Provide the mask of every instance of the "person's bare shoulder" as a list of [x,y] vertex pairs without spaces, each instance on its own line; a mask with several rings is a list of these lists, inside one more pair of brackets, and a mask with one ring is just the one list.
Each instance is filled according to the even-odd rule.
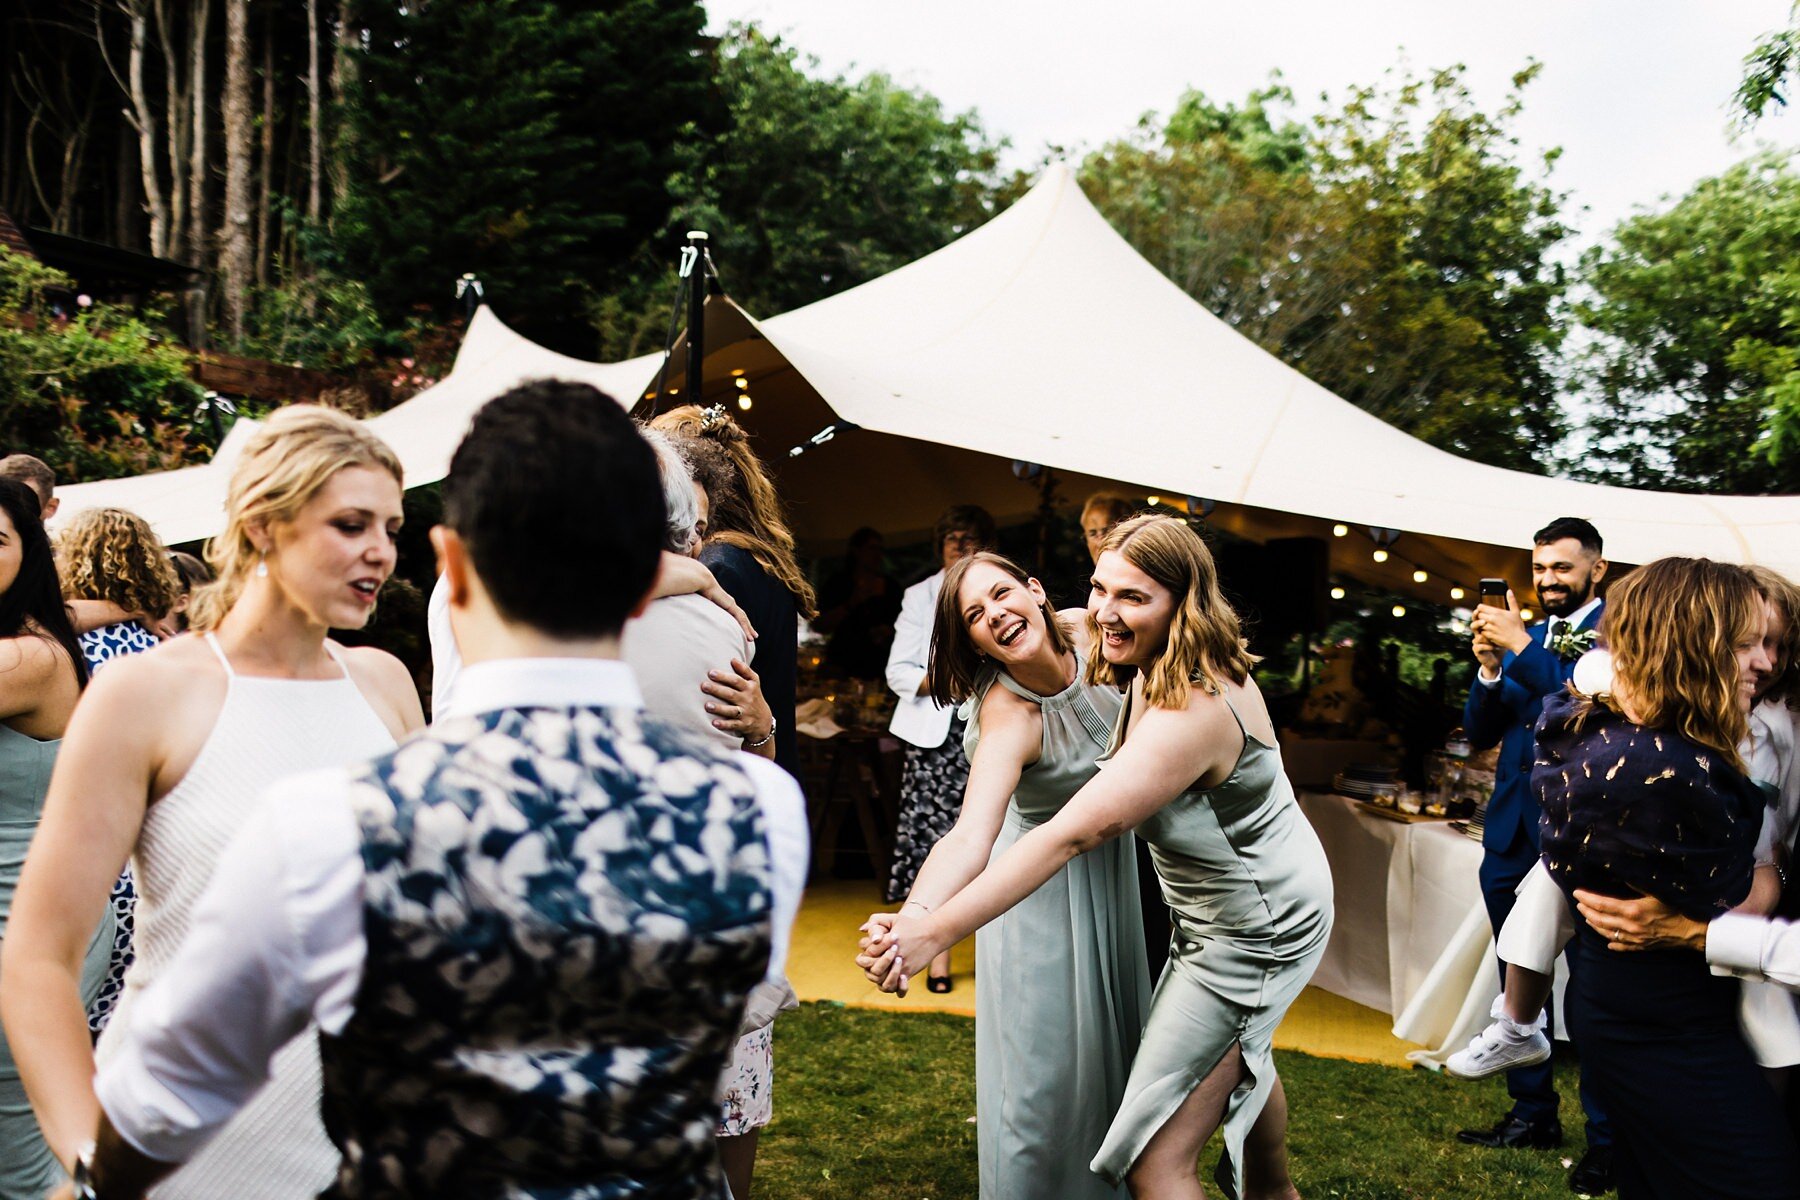
[[397,739],[423,725],[422,708],[414,680],[405,665],[391,653],[375,647],[345,647],[333,642],[352,680],[364,695],[374,702]]
[[58,669],[67,662],[67,656],[60,646],[49,638],[28,634],[0,640],[0,675],[6,675],[8,686],[29,687],[41,686],[50,680]]

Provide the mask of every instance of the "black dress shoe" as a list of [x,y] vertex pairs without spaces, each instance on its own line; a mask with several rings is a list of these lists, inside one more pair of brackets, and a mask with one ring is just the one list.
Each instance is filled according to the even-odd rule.
[[1456,1136],[1460,1142],[1491,1147],[1546,1149],[1560,1147],[1564,1138],[1559,1120],[1528,1122],[1508,1114],[1489,1130],[1460,1130]]
[[1613,1150],[1610,1146],[1589,1148],[1569,1174],[1569,1186],[1573,1192],[1588,1196],[1599,1196],[1614,1189]]

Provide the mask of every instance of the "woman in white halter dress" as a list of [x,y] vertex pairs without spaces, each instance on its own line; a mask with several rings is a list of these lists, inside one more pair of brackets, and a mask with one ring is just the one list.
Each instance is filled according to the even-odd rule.
[[[398,661],[376,649],[343,649],[325,638],[329,628],[360,628],[394,565],[401,512],[400,466],[389,449],[351,417],[311,406],[293,406],[274,415],[247,444],[233,471],[225,531],[208,548],[220,580],[195,598],[194,623],[205,634],[179,638],[111,666],[76,709],[46,798],[43,821],[24,866],[0,970],[0,1004],[45,1141],[66,1168],[95,1133],[101,1114],[69,947],[90,931],[128,854],[137,877],[137,956],[97,1054],[102,1061],[124,1039],[143,1000],[186,933],[192,906],[268,785],[294,772],[346,764],[384,752],[424,722],[410,675]],[[339,1157],[322,1128],[317,1038],[303,1032],[277,1056],[271,1080],[254,1101],[186,1166],[151,1193],[166,1200],[309,1200],[331,1183]]]

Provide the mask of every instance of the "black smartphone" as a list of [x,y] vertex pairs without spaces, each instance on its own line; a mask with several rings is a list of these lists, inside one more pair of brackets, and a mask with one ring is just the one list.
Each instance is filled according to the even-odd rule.
[[1481,604],[1503,609],[1507,608],[1508,585],[1503,579],[1493,578],[1482,578],[1479,587]]

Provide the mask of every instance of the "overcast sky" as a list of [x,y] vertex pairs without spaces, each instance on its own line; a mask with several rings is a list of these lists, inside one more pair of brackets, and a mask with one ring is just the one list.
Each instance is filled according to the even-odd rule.
[[[990,133],[1011,139],[1010,165],[1034,167],[1050,145],[1087,149],[1131,128],[1146,109],[1167,112],[1185,87],[1196,87],[1218,99],[1239,100],[1278,69],[1295,93],[1301,115],[1318,111],[1321,91],[1337,95],[1405,61],[1421,72],[1461,61],[1480,103],[1497,106],[1512,75],[1534,57],[1545,64],[1516,127],[1523,155],[1563,147],[1550,183],[1572,194],[1567,218],[1587,243],[1640,205],[1652,205],[1753,151],[1755,142],[1729,140],[1727,106],[1745,55],[1760,33],[1785,24],[1790,0],[1267,0],[1222,4],[1207,0],[1034,0],[706,0],[715,28],[752,19],[818,58],[827,70],[855,75],[878,69],[938,96],[953,110],[977,109]],[[1800,118],[1786,114],[1764,119],[1755,141],[1790,147],[1800,136]]]

